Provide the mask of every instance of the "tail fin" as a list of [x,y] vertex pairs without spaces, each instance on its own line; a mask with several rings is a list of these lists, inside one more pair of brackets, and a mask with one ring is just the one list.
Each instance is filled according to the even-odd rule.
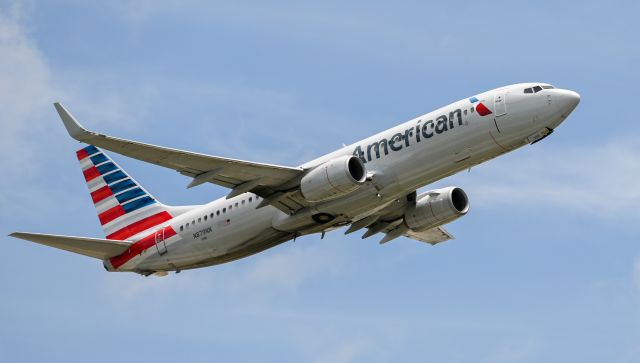
[[171,212],[171,208],[160,203],[123,170],[101,150],[90,144],[76,152],[79,161],[101,224],[107,239],[116,240],[125,240],[156,226],[174,217]]

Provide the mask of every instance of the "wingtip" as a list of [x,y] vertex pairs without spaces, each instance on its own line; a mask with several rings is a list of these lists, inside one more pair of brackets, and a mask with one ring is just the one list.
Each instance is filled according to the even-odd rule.
[[62,117],[63,114],[68,114],[68,112],[64,106],[59,102],[54,102],[53,104],[60,117]]
[[67,131],[71,137],[79,141],[83,141],[89,132],[80,125],[80,124],[63,105],[59,102],[54,102],[53,104],[61,119]]
[[25,239],[23,238],[25,234],[24,232],[23,232],[14,232],[7,235],[10,237],[21,239]]

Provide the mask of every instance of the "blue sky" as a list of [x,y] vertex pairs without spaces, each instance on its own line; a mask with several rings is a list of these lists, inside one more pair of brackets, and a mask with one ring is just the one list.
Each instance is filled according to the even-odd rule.
[[[131,139],[218,155],[293,166],[448,103],[497,86],[524,81],[542,81],[580,92],[583,100],[571,117],[549,139],[442,181],[433,186],[460,185],[470,194],[472,212],[447,227],[458,239],[434,247],[403,239],[384,245],[336,230],[323,240],[311,235],[235,263],[158,278],[104,272],[99,261],[3,236],[3,262],[0,266],[0,361],[141,361],[418,362],[637,362],[640,355],[640,212],[640,142],[636,111],[640,53],[637,43],[639,3],[631,1],[501,2],[493,1],[428,4],[424,2],[357,2],[71,1],[0,1],[0,168],[0,236],[18,230],[101,237],[99,225],[73,153],[80,146],[66,135],[50,103],[61,100],[87,127]],[[227,192],[211,184],[185,190],[189,181],[176,172],[117,156],[113,157],[159,199],[171,205],[205,203]]]

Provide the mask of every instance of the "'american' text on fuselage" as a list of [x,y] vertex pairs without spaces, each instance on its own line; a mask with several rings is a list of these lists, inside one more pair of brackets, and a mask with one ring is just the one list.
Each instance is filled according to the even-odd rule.
[[449,130],[454,128],[454,121],[457,117],[458,125],[460,126],[464,125],[462,117],[462,109],[457,109],[449,113],[449,118],[445,115],[438,116],[435,120],[428,120],[423,123],[422,119],[418,120],[417,125],[408,129],[403,133],[396,133],[388,140],[385,138],[366,146],[366,158],[362,147],[359,144],[353,152],[353,155],[358,157],[365,163],[372,160],[372,149],[374,150],[376,159],[381,158],[380,149],[382,148],[385,156],[389,154],[389,149],[394,152],[399,151],[404,147],[411,147],[411,141],[415,134],[415,141],[419,143],[424,139],[428,139],[432,137],[436,134],[441,134]]

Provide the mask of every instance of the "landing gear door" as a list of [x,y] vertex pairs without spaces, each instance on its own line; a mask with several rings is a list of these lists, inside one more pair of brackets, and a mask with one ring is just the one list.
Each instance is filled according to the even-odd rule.
[[507,94],[506,92],[502,92],[500,93],[496,93],[494,97],[494,102],[495,116],[498,117],[503,116],[507,114],[507,109],[506,98]]

